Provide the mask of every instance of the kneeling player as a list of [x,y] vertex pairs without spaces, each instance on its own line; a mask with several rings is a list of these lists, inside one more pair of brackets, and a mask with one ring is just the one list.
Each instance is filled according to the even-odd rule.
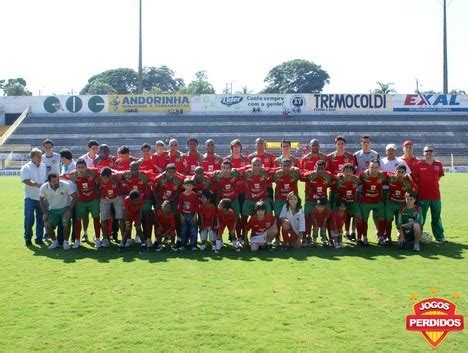
[[232,241],[232,245],[236,251],[240,251],[241,247],[240,243],[235,235],[237,223],[237,216],[232,207],[232,202],[229,198],[224,198],[218,203],[217,220],[218,220],[217,235],[215,251],[217,253],[219,252],[222,246],[222,238],[225,228],[227,228],[229,232],[229,238],[233,239]]
[[[266,244],[272,241],[276,237],[278,233],[278,229],[276,223],[275,217],[270,214],[266,214],[266,204],[262,201],[260,201],[255,204],[254,210],[254,214],[250,218],[247,225],[247,231],[251,230],[250,239],[250,245],[251,251],[255,252],[259,250],[260,246],[268,245]],[[245,245],[248,246],[248,239],[246,236],[245,241]]]
[[155,212],[156,219],[155,226],[155,235],[156,239],[155,246],[155,250],[159,252],[162,250],[163,238],[170,238],[172,250],[176,251],[177,249],[175,244],[176,228],[176,222],[174,214],[171,211],[171,204],[169,200],[165,200],[162,204],[160,209]]
[[329,220],[329,226],[330,234],[334,244],[334,248],[341,248],[345,246],[342,243],[343,228],[345,224],[347,217],[347,207],[344,201],[340,200],[336,202],[336,208],[332,213]]
[[[130,247],[131,243],[131,237],[132,225],[134,225],[138,236],[144,237],[141,227],[142,225],[142,220],[144,200],[140,195],[138,191],[134,190],[124,199],[124,211],[125,231],[123,239],[120,245],[121,250]],[[146,249],[146,239],[142,238],[142,247]]]
[[397,227],[399,231],[399,249],[407,248],[405,247],[413,242],[413,251],[420,252],[419,238],[420,239],[422,224],[422,213],[419,206],[415,205],[416,199],[416,194],[412,191],[406,193],[405,197],[406,201],[406,205],[402,206],[398,214]]

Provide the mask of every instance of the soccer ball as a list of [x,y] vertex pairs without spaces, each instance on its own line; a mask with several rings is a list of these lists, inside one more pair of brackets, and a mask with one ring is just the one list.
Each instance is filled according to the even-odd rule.
[[426,232],[422,232],[420,237],[420,241],[425,244],[427,244],[431,243],[431,241],[432,237],[430,233]]

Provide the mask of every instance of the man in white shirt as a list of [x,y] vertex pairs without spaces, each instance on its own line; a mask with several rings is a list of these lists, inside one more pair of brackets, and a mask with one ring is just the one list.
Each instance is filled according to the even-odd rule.
[[30,153],[30,157],[31,161],[27,163],[21,168],[20,175],[22,183],[24,183],[24,235],[25,245],[28,246],[32,245],[31,241],[33,234],[32,229],[35,222],[36,224],[35,244],[43,245],[43,228],[44,230],[43,216],[39,201],[39,189],[44,182],[46,181],[47,175],[46,165],[42,161],[42,151],[34,147]]
[[99,148],[99,143],[95,140],[90,140],[88,143],[88,152],[84,155],[80,157],[80,159],[84,159],[86,163],[87,167],[93,167],[95,166],[94,162],[97,157],[98,152]]
[[58,175],[63,175],[68,174],[75,170],[76,168],[76,164],[73,160],[72,152],[68,149],[63,149],[61,150],[60,151],[61,167],[60,174]]
[[70,229],[72,213],[77,201],[77,194],[73,187],[68,182],[60,180],[58,174],[54,173],[50,173],[48,176],[48,182],[42,185],[40,189],[40,204],[43,214],[43,219],[46,229],[48,237],[54,241],[50,244],[49,249],[54,249],[58,247],[59,243],[55,235],[54,229],[62,223],[63,229],[63,249],[67,251],[70,247],[68,240],[70,235]]
[[396,145],[394,144],[387,144],[386,149],[386,157],[382,158],[380,161],[380,170],[384,172],[387,172],[394,173],[399,165],[404,165],[407,169],[407,174],[411,174],[411,171],[409,167],[405,161],[401,158],[400,157],[396,157]]
[[60,174],[60,156],[58,153],[53,152],[54,145],[51,139],[46,139],[43,141],[43,145],[45,153],[42,156],[42,162],[46,165],[47,173],[48,174],[52,172],[59,174]]

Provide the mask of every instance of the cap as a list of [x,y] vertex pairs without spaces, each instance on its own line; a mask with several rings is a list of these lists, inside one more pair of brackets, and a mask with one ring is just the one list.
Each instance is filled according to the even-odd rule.
[[396,152],[396,148],[397,149],[395,144],[387,144],[386,147],[386,151],[388,151],[390,149],[394,149]]
[[425,152],[429,150],[429,151],[433,151],[434,149],[432,145],[426,145],[423,150],[423,152]]
[[176,167],[174,163],[171,163],[166,166],[166,170],[169,169],[176,169]]
[[413,145],[413,141],[410,140],[406,140],[403,142],[403,146],[409,145]]
[[260,137],[256,139],[255,142],[258,143],[265,143],[266,142],[262,137],[261,139]]

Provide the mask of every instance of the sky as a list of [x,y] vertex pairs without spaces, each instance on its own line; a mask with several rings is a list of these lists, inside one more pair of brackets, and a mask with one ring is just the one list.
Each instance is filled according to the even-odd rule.
[[[205,70],[217,93],[221,93],[227,84],[235,92],[245,86],[255,94],[265,87],[264,79],[271,69],[285,61],[299,58],[314,61],[330,74],[330,83],[323,88],[325,93],[367,93],[378,86],[375,82],[393,83],[397,93],[414,93],[418,79],[420,90],[442,91],[442,0],[298,0],[280,1],[241,0],[231,1],[217,0],[177,1],[143,0],[143,66],[167,65],[188,84],[197,71]],[[105,70],[123,67],[138,69],[138,0],[1,0],[0,30],[2,34],[0,57],[0,79],[23,77],[33,95],[68,94],[80,92],[90,77]],[[449,89],[468,89],[468,0],[447,0]]]

